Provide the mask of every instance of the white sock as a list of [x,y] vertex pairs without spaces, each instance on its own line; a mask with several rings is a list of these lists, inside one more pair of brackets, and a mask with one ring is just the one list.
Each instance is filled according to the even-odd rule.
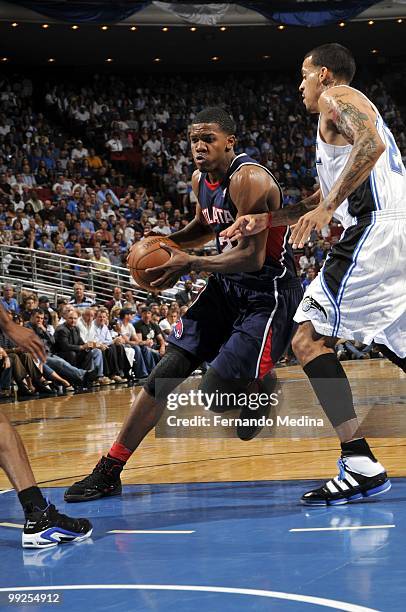
[[351,471],[361,474],[365,476],[370,477],[374,476],[385,471],[385,469],[378,461],[374,462],[370,457],[366,456],[351,456],[343,458],[346,468]]

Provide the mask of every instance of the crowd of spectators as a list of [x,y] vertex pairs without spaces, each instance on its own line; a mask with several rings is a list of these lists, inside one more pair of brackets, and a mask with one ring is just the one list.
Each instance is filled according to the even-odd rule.
[[[209,105],[225,105],[238,124],[236,153],[246,152],[271,170],[283,188],[285,206],[313,192],[316,183],[315,156],[315,121],[305,110],[293,80],[288,77],[229,75],[221,77],[193,76],[170,76],[128,78],[97,74],[72,83],[66,80],[34,86],[29,78],[14,75],[0,82],[0,244],[10,244],[77,256],[87,253],[98,262],[100,269],[107,269],[112,264],[122,264],[128,247],[152,231],[166,236],[187,224],[194,214],[195,197],[191,189],[192,160],[186,130],[198,111]],[[403,151],[406,144],[406,133],[401,115],[381,80],[372,81],[365,90],[375,101]],[[324,238],[330,239],[328,227]]]
[[165,353],[168,336],[179,319],[186,311],[190,302],[184,302],[184,292],[189,293],[190,301],[194,299],[193,291],[182,290],[172,303],[145,301],[137,301],[131,291],[123,293],[120,287],[115,287],[110,299],[104,305],[85,295],[84,283],[78,282],[74,284],[72,299],[60,299],[57,304],[51,304],[48,296],[23,293],[17,301],[13,287],[7,284],[3,286],[0,304],[16,322],[32,329],[43,341],[47,357],[44,365],[37,362],[20,347],[15,346],[4,334],[0,333],[0,398],[6,399],[14,396],[14,384],[16,387],[18,400],[47,395],[64,394],[68,392],[115,384],[141,384]]
[[[69,83],[65,75],[52,83],[32,82],[29,77],[14,75],[0,79],[0,245],[23,247],[91,260],[102,276],[114,266],[123,266],[128,248],[152,232],[167,236],[183,227],[193,218],[196,200],[191,188],[193,165],[186,131],[194,116],[205,106],[221,105],[227,108],[237,123],[237,153],[245,152],[270,169],[283,188],[285,206],[312,193],[317,185],[315,166],[315,119],[306,113],[291,76],[252,75],[123,77],[97,74]],[[58,304],[44,311],[45,322],[57,312],[63,321],[52,336],[55,344],[49,343],[50,354],[57,355],[82,372],[97,371],[97,381],[128,378],[133,363],[141,364],[136,377],[143,378],[154,363],[142,348],[151,349],[155,361],[164,350],[166,333],[175,320],[175,311],[164,316],[166,328],[152,344],[142,329],[134,335],[132,327],[135,317],[141,317],[144,326],[160,324],[158,312],[142,313],[138,304],[120,304],[120,314],[114,305],[82,303],[76,288],[66,320]],[[332,243],[340,238],[341,228],[334,221],[318,235],[314,234],[308,246],[295,255],[304,288],[308,285],[318,272]],[[406,152],[406,130],[399,110],[388,92],[386,81],[370,79],[363,91],[373,99],[393,132],[402,152]],[[192,293],[206,282],[206,276],[192,274],[178,297],[180,306],[187,308]],[[41,317],[35,300],[26,299],[20,315],[25,324],[35,325],[32,316]],[[75,359],[66,342],[70,326],[85,336]],[[85,280],[79,264],[76,280]],[[212,243],[205,251],[210,254],[214,247]],[[98,344],[110,347],[99,350]]]

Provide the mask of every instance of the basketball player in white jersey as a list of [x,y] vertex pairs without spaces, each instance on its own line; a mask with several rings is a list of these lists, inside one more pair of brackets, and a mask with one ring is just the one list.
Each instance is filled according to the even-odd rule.
[[353,405],[352,393],[344,371],[334,352],[336,338],[353,339],[367,344],[374,340],[386,356],[406,372],[406,173],[399,150],[390,131],[374,104],[363,94],[349,85],[355,73],[355,63],[350,51],[338,44],[327,44],[311,50],[304,58],[300,88],[307,111],[319,114],[316,163],[321,187],[314,195],[299,203],[268,214],[242,216],[222,234],[228,238],[254,234],[279,224],[294,225],[291,242],[302,247],[313,229],[320,230],[334,217],[345,227],[340,241],[333,246],[321,271],[309,286],[294,318],[299,325],[292,344],[295,352],[341,442],[341,457],[339,461],[339,475],[318,488],[302,495],[302,502],[309,505],[337,505],[385,493],[391,486],[384,468],[376,459],[360,431]]

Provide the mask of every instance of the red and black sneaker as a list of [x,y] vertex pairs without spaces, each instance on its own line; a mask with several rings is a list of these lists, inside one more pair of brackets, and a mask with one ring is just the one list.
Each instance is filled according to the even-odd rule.
[[110,496],[120,495],[122,491],[122,487],[120,475],[123,468],[123,464],[109,457],[103,456],[94,468],[93,472],[82,480],[75,483],[65,491],[64,498],[66,502],[80,502],[91,501]]

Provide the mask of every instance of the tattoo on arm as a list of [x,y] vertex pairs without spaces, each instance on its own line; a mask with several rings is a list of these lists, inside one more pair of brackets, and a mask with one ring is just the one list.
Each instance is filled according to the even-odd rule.
[[350,102],[339,99],[332,99],[329,104],[332,120],[338,132],[344,136],[353,146],[351,153],[342,173],[325,201],[327,210],[334,210],[368,177],[381,152],[378,134],[370,127],[370,117]]

